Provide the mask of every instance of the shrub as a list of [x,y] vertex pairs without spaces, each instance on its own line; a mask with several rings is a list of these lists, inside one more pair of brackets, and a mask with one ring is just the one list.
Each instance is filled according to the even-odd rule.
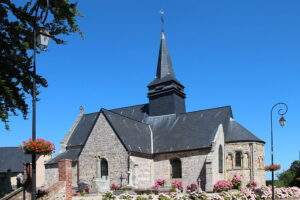
[[258,185],[257,184],[255,181],[251,181],[245,186],[248,188],[253,189],[257,188]]
[[102,197],[103,200],[115,200],[116,198],[116,196],[111,192],[107,192],[103,194]]
[[182,191],[183,189],[182,181],[177,180],[173,180],[175,181],[172,181],[171,185],[173,189],[174,188],[178,190]]
[[125,193],[126,194],[121,194],[119,198],[119,199],[128,200],[132,200],[133,198],[133,196],[129,194]]
[[214,186],[214,191],[217,192],[227,191],[231,189],[232,189],[233,186],[231,182],[226,180],[221,180],[217,182]]
[[198,185],[195,183],[191,183],[193,184],[188,185],[186,189],[188,191],[186,192],[192,193],[190,192],[194,192],[198,190]]
[[85,195],[85,194],[90,192],[90,186],[88,182],[84,180],[80,180],[78,183],[78,190],[79,192],[82,196]]
[[121,186],[115,183],[112,183],[110,187],[111,190],[115,191],[120,189],[121,187]]
[[138,195],[136,198],[136,200],[148,200],[147,196]]
[[235,174],[232,179],[231,182],[234,190],[235,189],[240,189],[241,185],[241,176],[237,174]]
[[156,189],[157,190],[165,185],[165,180],[163,179],[157,179],[155,182],[154,187],[153,185],[153,189]]
[[161,194],[158,196],[158,200],[170,200],[173,199],[169,196],[165,194]]

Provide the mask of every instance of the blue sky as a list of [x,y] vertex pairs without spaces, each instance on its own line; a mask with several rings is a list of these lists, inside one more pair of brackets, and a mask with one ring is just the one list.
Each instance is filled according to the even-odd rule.
[[[147,1],[143,0],[113,1],[86,1],[80,0],[78,5],[84,17],[80,18],[80,26],[85,35],[83,40],[77,35],[68,37],[68,45],[56,46],[52,40],[47,53],[38,56],[38,70],[49,82],[49,87],[42,90],[37,110],[37,128],[38,136],[53,141],[59,150],[59,142],[71,126],[79,113],[79,106],[84,105],[86,112],[93,112],[102,108],[114,108],[147,102],[146,85],[154,78],[158,53],[160,25],[159,11],[162,7],[165,11],[165,27],[169,48],[177,78],[186,86],[186,103],[188,111],[228,105],[232,106],[235,119],[265,141],[266,163],[270,163],[270,107],[280,101],[286,102],[290,108],[286,117],[288,126],[281,128],[276,122],[274,126],[275,160],[286,169],[293,160],[297,159],[300,148],[299,120],[300,104],[299,86],[300,64],[300,2],[296,0],[285,1],[273,0],[232,1],[166,0]],[[9,131],[4,130],[4,126],[1,127],[0,146],[16,146],[31,136],[31,120],[24,120],[20,116],[11,118]]]

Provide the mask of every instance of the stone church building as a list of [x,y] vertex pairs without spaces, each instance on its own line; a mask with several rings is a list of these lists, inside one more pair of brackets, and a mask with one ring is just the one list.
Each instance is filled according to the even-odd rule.
[[168,185],[173,179],[181,180],[185,186],[192,183],[197,183],[203,190],[212,191],[214,183],[222,179],[231,179],[233,175],[238,174],[243,176],[243,185],[252,180],[256,181],[260,185],[265,183],[264,170],[264,142],[258,138],[235,120],[230,106],[205,109],[190,112],[186,111],[184,85],[176,79],[171,60],[167,47],[165,33],[161,31],[160,44],[156,75],[153,81],[147,85],[149,103],[113,109],[102,109],[96,112],[86,114],[82,111],[72,127],[61,143],[62,149],[60,153],[46,164],[46,176],[47,184],[51,185],[57,179],[58,173],[57,164],[60,159],[72,159],[73,185],[76,186],[79,181],[86,181],[92,186],[94,191],[102,191],[109,188],[111,183],[126,185],[141,189],[151,188],[157,178],[165,179]]

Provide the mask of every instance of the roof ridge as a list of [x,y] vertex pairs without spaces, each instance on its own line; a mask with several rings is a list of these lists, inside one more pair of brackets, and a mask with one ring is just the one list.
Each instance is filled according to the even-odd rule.
[[129,117],[116,112],[109,110],[108,110],[104,108],[101,109],[112,113],[126,118],[131,120],[137,122],[141,123],[145,125],[150,125],[148,124],[135,119]]
[[82,114],[85,115],[87,115],[96,114],[100,112],[98,111],[89,113]]
[[200,110],[192,111],[184,113],[179,113],[181,114],[185,114],[198,112],[203,111],[214,110],[228,107],[229,108],[231,109],[231,106],[229,105],[225,106],[222,106],[211,108],[204,109]]
[[[126,108],[139,106],[143,105],[147,105],[149,103],[141,103],[143,104],[131,105],[133,106],[128,106],[117,108],[110,109],[109,111],[118,109],[122,109]],[[104,109],[107,110],[109,109]]]

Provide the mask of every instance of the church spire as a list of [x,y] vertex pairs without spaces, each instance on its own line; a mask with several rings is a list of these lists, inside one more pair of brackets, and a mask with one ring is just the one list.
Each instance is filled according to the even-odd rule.
[[177,79],[176,81],[175,75],[173,70],[171,58],[168,52],[166,38],[163,25],[164,25],[163,10],[160,11],[161,17],[161,33],[159,53],[157,66],[156,77],[148,86],[149,110],[149,116],[156,116],[172,114],[178,114],[186,112],[185,107],[185,98],[184,87]]
[[171,58],[168,52],[166,37],[164,31],[164,11],[162,10],[160,10],[161,20],[161,33],[160,44],[158,60],[157,67],[156,78],[160,79],[166,77],[166,76],[175,77],[174,71],[173,71]]
[[161,33],[160,44],[158,60],[157,67],[156,78],[161,79],[167,76],[174,77],[175,77],[174,71],[173,70],[171,58],[168,51],[166,39],[165,33],[162,31]]

